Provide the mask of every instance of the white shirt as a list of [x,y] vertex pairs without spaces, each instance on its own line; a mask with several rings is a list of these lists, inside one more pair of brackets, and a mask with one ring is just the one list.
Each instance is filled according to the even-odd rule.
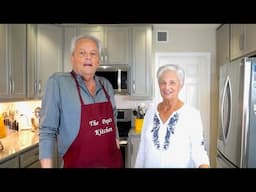
[[201,117],[199,111],[190,106],[185,104],[178,110],[173,113],[165,123],[162,123],[157,110],[157,104],[156,104],[149,107],[145,116],[141,135],[141,139],[136,160],[135,167],[138,168],[196,168],[203,164],[209,164],[209,159],[206,151],[204,146],[203,131]]

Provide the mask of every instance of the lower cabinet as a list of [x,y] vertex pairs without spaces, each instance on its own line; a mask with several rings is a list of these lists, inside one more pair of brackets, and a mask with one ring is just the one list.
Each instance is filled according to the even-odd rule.
[[19,157],[17,156],[13,156],[15,157],[8,158],[1,162],[0,163],[0,168],[19,168]]
[[27,150],[23,152],[19,155],[20,164],[20,168],[40,168],[40,163],[38,155],[39,155],[39,148],[37,144],[35,147],[30,148]]
[[[39,158],[39,144],[36,144],[21,151],[2,160],[0,160],[0,168],[41,168],[41,166]],[[53,164],[54,169],[59,167],[59,165],[57,153],[57,148],[55,148]]]
[[0,161],[0,168],[40,168],[39,154],[39,145],[37,144],[35,145],[30,147],[20,152],[18,152],[10,157],[8,157]]
[[41,165],[39,160],[36,161],[27,167],[28,168],[41,168]]
[[129,133],[128,142],[128,150],[126,166],[128,168],[134,168],[136,159],[139,146],[140,142],[140,134],[136,134],[133,130]]

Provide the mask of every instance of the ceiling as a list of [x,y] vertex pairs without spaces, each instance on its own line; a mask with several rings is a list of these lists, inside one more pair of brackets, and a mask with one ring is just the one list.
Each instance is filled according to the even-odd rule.
[[158,28],[159,27],[177,28],[192,29],[216,29],[222,24],[154,24],[154,26]]

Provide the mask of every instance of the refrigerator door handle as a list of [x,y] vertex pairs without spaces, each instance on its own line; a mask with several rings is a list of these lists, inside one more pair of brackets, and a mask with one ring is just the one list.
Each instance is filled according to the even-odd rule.
[[[221,127],[223,135],[223,140],[226,145],[227,141],[231,124],[232,106],[232,92],[230,80],[229,76],[227,76],[224,87],[224,89],[221,102],[221,109],[220,113],[221,117]],[[226,95],[230,97],[228,97],[229,102],[228,109],[229,107],[228,112],[227,127],[224,126],[224,105],[225,97]]]

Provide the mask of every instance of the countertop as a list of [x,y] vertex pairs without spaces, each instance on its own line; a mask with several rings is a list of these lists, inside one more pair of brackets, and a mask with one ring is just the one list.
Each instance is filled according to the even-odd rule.
[[[3,138],[0,139],[4,147],[4,151],[0,151],[0,161],[1,161],[25,150],[39,143],[39,137],[38,132],[33,132],[30,130],[22,130],[20,131],[14,131],[10,133],[9,134],[7,137]],[[134,128],[131,128],[128,135],[131,136],[140,136],[140,133],[136,132]],[[120,141],[120,144],[123,144],[122,141]]]
[[4,147],[4,151],[0,151],[0,161],[8,157],[10,157],[16,154],[25,150],[30,147],[34,146],[34,145],[38,144],[39,140],[39,137],[38,132],[33,132],[30,130],[23,130],[19,131],[13,131],[10,133],[9,133],[7,137],[3,138],[0,139]]
[[137,132],[134,127],[132,127],[129,132],[128,135],[129,136],[140,136],[141,134],[141,132]]

